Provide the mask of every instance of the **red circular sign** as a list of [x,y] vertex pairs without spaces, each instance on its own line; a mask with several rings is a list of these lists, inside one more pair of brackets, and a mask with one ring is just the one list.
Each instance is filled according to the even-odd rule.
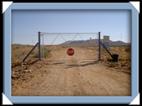
[[67,50],[67,54],[70,56],[74,55],[74,49],[72,48],[68,48]]

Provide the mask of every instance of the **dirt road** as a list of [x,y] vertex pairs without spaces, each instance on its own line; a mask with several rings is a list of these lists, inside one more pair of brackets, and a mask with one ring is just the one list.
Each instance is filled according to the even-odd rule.
[[75,55],[71,57],[67,55],[66,54],[66,48],[59,49],[55,48],[54,49],[51,53],[51,54],[50,58],[39,61],[32,65],[27,68],[29,69],[24,70],[23,74],[24,74],[21,78],[12,80],[12,95],[31,95],[36,96],[34,95],[49,96],[101,96],[115,96],[119,95],[124,96],[131,95],[131,84],[130,80],[131,75],[129,73],[125,73],[125,70],[121,69],[117,69],[109,67],[106,66],[101,63],[92,60],[96,60],[97,52],[95,52],[93,48],[86,48],[86,50],[83,48],[74,48],[75,50]]

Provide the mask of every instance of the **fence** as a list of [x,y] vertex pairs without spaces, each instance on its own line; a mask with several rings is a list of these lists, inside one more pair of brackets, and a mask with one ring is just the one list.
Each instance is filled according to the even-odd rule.
[[[44,49],[42,48],[50,48],[52,47],[50,46],[55,47],[53,46],[60,47],[58,46],[66,48],[66,50],[69,48],[83,47],[85,48],[90,47],[98,49],[96,50],[97,54],[93,57],[97,57],[96,59],[98,60],[100,57],[100,50],[98,44],[99,46],[99,41],[98,41],[100,34],[101,33],[50,33],[40,32],[38,39],[40,43],[38,44],[40,45],[39,50],[39,59],[43,58],[45,57],[41,54],[44,54]],[[78,52],[79,51],[75,52],[78,53]],[[64,53],[63,55],[65,55]]]
[[[113,56],[109,51],[105,45],[101,41],[101,34],[100,32],[94,33],[95,32],[91,33],[52,33],[42,32],[38,32],[38,41],[32,49],[25,57],[22,62],[24,62],[35,48],[38,47],[38,59],[41,60],[43,58],[45,58],[45,49],[50,48],[51,50],[51,48],[56,46],[57,47],[62,47],[66,48],[66,49],[71,47],[74,48],[78,47],[82,48],[89,47],[95,48],[97,53],[93,56],[91,57],[94,59],[93,57],[95,57],[96,60],[99,61],[101,60],[101,46],[105,49],[112,58],[114,57],[117,61],[116,56]],[[63,55],[65,55],[64,53]]]

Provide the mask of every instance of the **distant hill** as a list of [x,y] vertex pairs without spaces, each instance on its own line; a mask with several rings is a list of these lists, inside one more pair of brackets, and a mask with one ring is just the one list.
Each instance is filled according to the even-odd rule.
[[110,41],[110,46],[125,46],[130,45],[130,43],[126,43],[122,41]]
[[[98,46],[99,42],[98,43],[98,39],[93,39],[91,40],[81,40],[71,41],[67,41],[59,45],[66,46]],[[130,43],[126,43],[122,41],[113,41],[109,40],[108,42],[110,46],[125,46],[130,45]],[[100,41],[103,42],[103,40]]]

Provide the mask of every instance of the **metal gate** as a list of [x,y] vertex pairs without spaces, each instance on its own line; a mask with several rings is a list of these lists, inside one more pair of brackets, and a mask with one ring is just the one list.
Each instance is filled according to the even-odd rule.
[[[100,33],[51,33],[39,32],[38,36],[38,40],[39,46],[38,44],[39,50],[39,59],[45,60],[50,62],[51,63],[62,63],[72,65],[82,65],[90,63],[93,63],[99,60],[100,56],[100,46],[99,48]],[[69,53],[68,53],[71,48],[73,52],[72,56],[71,54],[70,56]]]

